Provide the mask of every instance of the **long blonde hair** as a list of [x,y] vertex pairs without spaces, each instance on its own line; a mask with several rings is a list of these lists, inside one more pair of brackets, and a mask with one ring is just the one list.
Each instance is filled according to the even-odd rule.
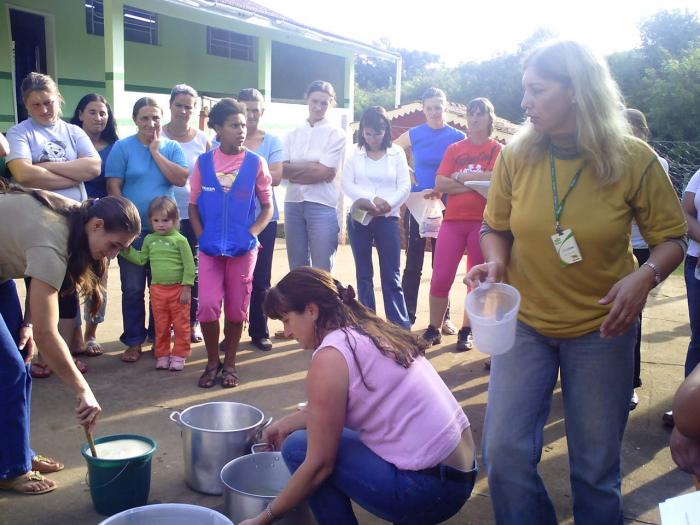
[[[543,44],[530,53],[523,62],[523,69],[532,68],[542,77],[553,80],[573,89],[575,99],[576,127],[576,143],[579,150],[602,184],[611,184],[617,181],[621,175],[624,167],[630,128],[620,110],[624,107],[623,98],[617,85],[610,73],[606,62],[579,42],[559,40]],[[533,161],[541,160],[549,145],[549,137],[536,131],[531,123],[527,122],[508,147],[514,155]]]

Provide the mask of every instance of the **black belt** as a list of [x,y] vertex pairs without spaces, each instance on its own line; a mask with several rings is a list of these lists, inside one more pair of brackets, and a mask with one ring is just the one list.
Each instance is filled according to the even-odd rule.
[[421,470],[420,472],[444,480],[462,482],[475,482],[476,476],[478,471],[476,467],[470,471],[466,472],[441,464],[436,465],[436,466]]

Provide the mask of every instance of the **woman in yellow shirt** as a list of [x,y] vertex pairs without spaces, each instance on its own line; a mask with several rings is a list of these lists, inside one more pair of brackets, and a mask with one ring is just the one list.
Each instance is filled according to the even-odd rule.
[[[558,41],[539,46],[524,63],[522,106],[529,120],[516,138],[503,150],[495,166],[482,229],[481,245],[486,263],[474,267],[466,276],[470,287],[481,281],[505,281],[519,289],[522,299],[514,349],[492,359],[484,442],[484,459],[497,523],[557,524],[556,514],[537,470],[553,390],[560,374],[570,461],[575,523],[579,524],[622,524],[620,451],[632,390],[633,357],[637,318],[651,289],[662,281],[684,258],[686,225],[678,199],[655,153],[643,141],[633,138],[620,110],[622,99],[604,61],[576,42]],[[630,245],[630,225],[634,218],[651,249],[649,261],[637,269]]]

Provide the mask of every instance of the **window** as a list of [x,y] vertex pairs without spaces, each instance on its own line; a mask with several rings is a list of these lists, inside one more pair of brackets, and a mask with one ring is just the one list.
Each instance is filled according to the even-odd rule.
[[207,53],[211,55],[219,56],[227,58],[248,61],[254,61],[254,37],[211,27],[207,27]]
[[[124,6],[124,40],[129,41],[153,45],[158,45],[158,18],[156,14],[151,12],[129,6]],[[85,0],[86,16],[86,30],[88,34],[100,35],[104,35],[104,21],[103,0]]]

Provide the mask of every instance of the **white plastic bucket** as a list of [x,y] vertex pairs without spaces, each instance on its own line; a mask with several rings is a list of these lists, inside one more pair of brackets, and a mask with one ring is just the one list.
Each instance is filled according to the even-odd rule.
[[126,510],[103,521],[98,525],[235,525],[229,519],[220,513],[205,507],[186,504],[154,504]]
[[518,290],[511,286],[503,283],[483,283],[467,295],[465,301],[465,308],[468,313],[475,345],[481,352],[491,355],[496,355],[506,353],[514,346],[518,312],[521,298]]

